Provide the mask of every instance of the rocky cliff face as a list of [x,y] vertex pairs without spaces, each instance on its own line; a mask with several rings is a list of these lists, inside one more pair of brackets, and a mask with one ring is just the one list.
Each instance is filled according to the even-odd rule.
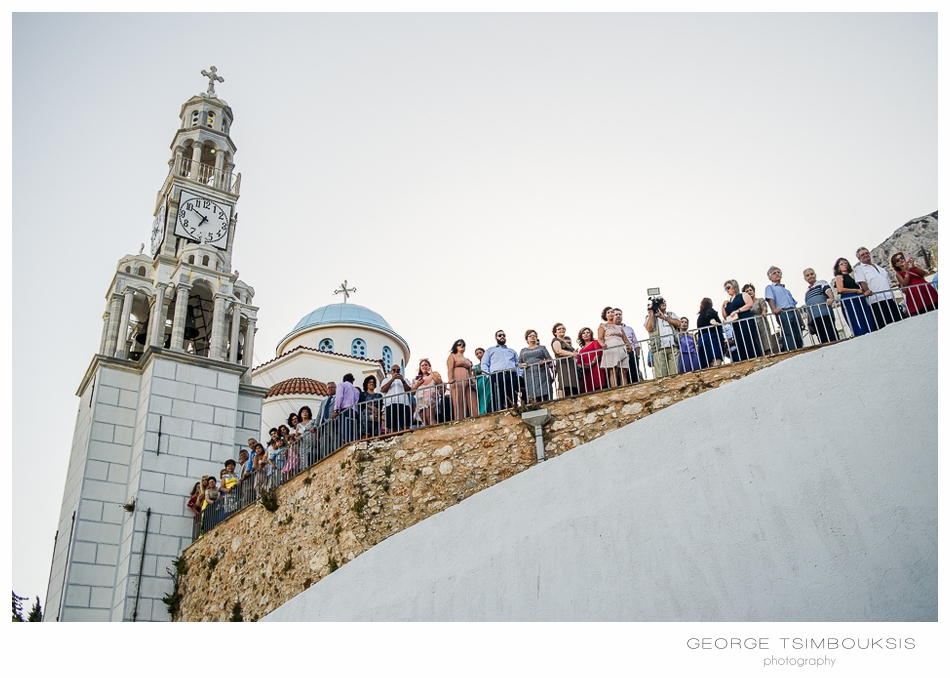
[[936,211],[930,214],[911,220],[899,228],[881,244],[871,250],[872,262],[890,271],[890,258],[893,253],[900,251],[915,258],[917,265],[932,272],[937,270],[938,212]]

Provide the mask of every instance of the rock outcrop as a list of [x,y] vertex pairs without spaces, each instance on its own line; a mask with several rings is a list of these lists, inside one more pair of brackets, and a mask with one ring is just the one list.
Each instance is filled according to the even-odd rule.
[[938,212],[936,211],[930,214],[913,219],[903,225],[879,245],[871,250],[872,262],[890,271],[890,258],[893,253],[900,251],[915,258],[918,265],[933,272],[937,270]]

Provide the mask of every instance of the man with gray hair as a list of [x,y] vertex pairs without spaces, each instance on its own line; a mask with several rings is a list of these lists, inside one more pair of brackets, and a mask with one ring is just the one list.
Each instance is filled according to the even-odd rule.
[[802,332],[803,326],[802,320],[796,309],[797,302],[781,282],[782,276],[782,270],[775,266],[771,266],[768,270],[767,275],[772,283],[766,287],[765,296],[775,316],[781,324],[786,351],[803,348]]
[[879,330],[888,324],[899,321],[902,317],[891,289],[891,281],[889,275],[883,268],[872,263],[869,250],[865,247],[861,247],[855,253],[860,262],[854,266],[854,279],[862,289],[873,313],[875,328]]

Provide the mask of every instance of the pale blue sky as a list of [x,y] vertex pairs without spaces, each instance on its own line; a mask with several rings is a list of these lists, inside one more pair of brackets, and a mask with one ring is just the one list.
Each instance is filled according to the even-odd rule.
[[727,277],[764,286],[767,267],[778,264],[801,302],[801,270],[810,265],[826,278],[835,259],[878,244],[903,223],[937,209],[937,22],[935,14],[397,15],[99,15],[33,14],[13,17],[13,422],[13,589],[44,598],[77,404],[75,390],[98,345],[106,293],[118,259],[148,241],[156,192],[164,179],[180,104],[206,87],[199,71],[215,64],[226,81],[216,91],[233,107],[237,170],[243,173],[234,266],[254,289],[260,307],[255,362],[271,359],[277,342],[310,310],[339,300],[331,292],[345,278],[359,290],[351,300],[380,312],[411,345],[414,366],[423,355],[442,367],[451,342],[462,336],[471,348],[488,344],[495,329],[505,328],[517,349],[528,326],[546,336],[554,321],[564,322],[573,336],[608,304],[624,307],[628,322],[639,328],[648,285],[661,287],[671,310],[694,319],[702,296],[720,302]]

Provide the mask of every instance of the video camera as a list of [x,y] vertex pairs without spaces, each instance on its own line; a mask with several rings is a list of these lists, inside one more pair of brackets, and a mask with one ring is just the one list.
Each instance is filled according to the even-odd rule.
[[649,310],[655,313],[655,314],[659,312],[661,306],[665,301],[661,295],[660,297],[660,288],[648,288],[647,292],[650,304]]

